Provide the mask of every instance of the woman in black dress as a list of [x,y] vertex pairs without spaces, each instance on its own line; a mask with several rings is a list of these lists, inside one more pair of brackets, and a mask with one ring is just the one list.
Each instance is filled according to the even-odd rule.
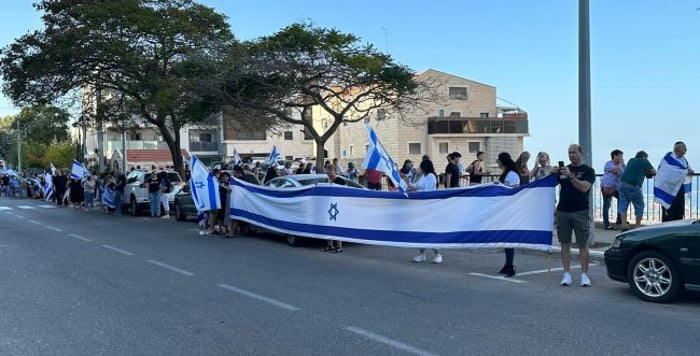
[[70,200],[74,208],[80,208],[84,200],[84,189],[80,179],[76,179],[70,178]]

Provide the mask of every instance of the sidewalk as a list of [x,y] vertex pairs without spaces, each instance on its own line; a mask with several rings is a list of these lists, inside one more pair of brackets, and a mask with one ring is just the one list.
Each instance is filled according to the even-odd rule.
[[[615,238],[620,232],[620,230],[605,230],[603,227],[602,222],[595,222],[595,229],[592,237],[594,242],[593,246],[589,247],[591,259],[602,261],[604,256],[604,252],[610,247]],[[558,253],[560,252],[560,245],[556,234],[556,230],[554,230],[552,247],[552,251]],[[571,249],[573,255],[579,255],[579,250],[574,242]]]

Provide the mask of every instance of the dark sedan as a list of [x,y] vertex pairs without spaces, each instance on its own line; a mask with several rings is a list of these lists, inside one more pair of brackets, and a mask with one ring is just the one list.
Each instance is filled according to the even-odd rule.
[[613,280],[628,283],[634,293],[644,301],[663,303],[672,301],[685,289],[689,290],[700,291],[700,220],[692,221],[684,220],[654,225],[628,231],[618,235],[612,245],[605,253],[605,262],[608,276]]
[[[190,189],[190,185],[188,181],[179,192],[175,195],[174,202],[174,214],[177,221],[182,221],[187,220],[188,217],[196,217],[198,213],[195,206]],[[246,170],[242,179],[252,184],[260,185],[260,182],[254,174]],[[242,229],[244,225],[246,229],[248,228],[247,224],[243,224]]]

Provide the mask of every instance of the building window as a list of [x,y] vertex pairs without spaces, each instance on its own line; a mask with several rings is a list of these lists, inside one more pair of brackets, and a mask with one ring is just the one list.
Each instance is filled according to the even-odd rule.
[[354,147],[355,146],[351,145],[349,147],[349,155],[350,157],[354,157]]
[[420,155],[422,151],[421,148],[421,143],[409,143],[408,146],[409,151],[409,155]]
[[467,87],[449,87],[449,99],[466,100],[468,99]]
[[489,117],[489,113],[487,112],[481,112],[480,115],[481,118],[487,118]]
[[439,117],[443,117],[445,116],[445,112],[444,109],[440,109],[438,115]]
[[469,142],[468,145],[468,149],[470,153],[476,153],[480,151],[480,142]]
[[461,117],[461,112],[451,112],[450,115],[450,117]]
[[449,143],[447,142],[439,142],[438,145],[438,150],[440,154],[447,154],[449,151]]
[[293,140],[293,132],[291,131],[285,131],[284,134],[284,140]]

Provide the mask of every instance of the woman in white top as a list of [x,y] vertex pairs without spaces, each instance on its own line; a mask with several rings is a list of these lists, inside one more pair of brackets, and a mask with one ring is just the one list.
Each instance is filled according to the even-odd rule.
[[[421,178],[413,184],[407,175],[401,174],[410,191],[431,191],[437,189],[437,176],[432,161],[427,159],[420,162]],[[420,249],[420,253],[413,258],[413,262],[424,262],[426,259],[424,248]],[[434,253],[433,263],[439,264],[443,262],[443,258],[437,249],[433,249]]]
[[[516,164],[512,159],[509,153],[503,152],[498,155],[497,163],[502,172],[499,178],[499,182],[510,187],[517,187],[520,183],[520,176],[518,168]],[[514,248],[505,248],[506,263],[499,273],[511,277],[515,275],[515,267],[513,263],[514,259]]]

